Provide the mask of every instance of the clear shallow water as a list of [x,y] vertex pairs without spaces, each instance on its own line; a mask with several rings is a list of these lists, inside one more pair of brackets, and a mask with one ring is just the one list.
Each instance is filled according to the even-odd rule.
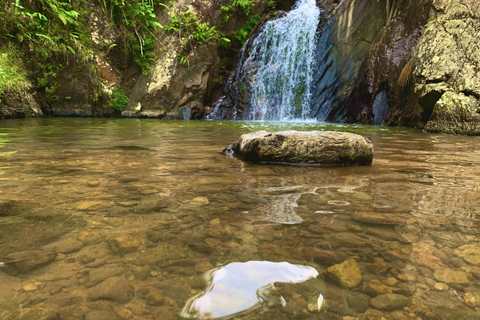
[[[480,265],[479,218],[480,154],[478,137],[425,134],[412,129],[306,124],[220,122],[167,122],[146,120],[64,119],[25,120],[0,122],[0,263],[0,315],[0,319],[37,319],[58,314],[62,319],[177,319],[190,298],[201,295],[208,286],[203,274],[232,263],[255,261],[283,262],[315,268],[320,276],[295,284],[279,282],[259,293],[268,295],[260,307],[236,315],[235,319],[341,319],[346,316],[379,319],[480,319]],[[318,168],[254,165],[226,157],[220,152],[242,134],[263,129],[343,130],[363,134],[373,141],[375,152],[372,167]],[[326,269],[350,259],[356,260],[358,271],[348,267],[344,273],[348,279],[361,275],[360,284],[348,289],[331,279]],[[292,218],[301,220],[300,224],[283,224]],[[319,313],[318,299],[320,295],[325,299]],[[234,285],[225,292],[241,288]]]

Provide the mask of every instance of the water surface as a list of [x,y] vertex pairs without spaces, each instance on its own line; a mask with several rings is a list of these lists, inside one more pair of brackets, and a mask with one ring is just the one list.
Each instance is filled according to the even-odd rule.
[[[231,264],[255,261],[271,264],[282,262],[315,269],[320,275],[292,284],[270,270],[273,282],[259,292],[270,297],[264,300],[259,296],[259,307],[236,313],[235,319],[341,319],[345,316],[396,319],[480,319],[480,264],[479,221],[480,151],[476,148],[480,138],[422,133],[414,129],[310,124],[223,122],[191,122],[121,119],[36,119],[0,122],[0,314],[0,319],[38,319],[57,316],[66,319],[181,319],[181,311],[192,298],[201,296],[210,285],[204,276]],[[241,134],[258,130],[288,130],[340,130],[364,134],[374,143],[374,161],[371,167],[314,168],[250,164],[223,156],[221,151]],[[351,259],[355,260],[361,274],[361,282],[350,289],[332,279],[326,269]],[[226,292],[242,289],[229,279]],[[317,307],[320,295],[324,299],[322,308]],[[347,277],[358,271],[346,269]]]

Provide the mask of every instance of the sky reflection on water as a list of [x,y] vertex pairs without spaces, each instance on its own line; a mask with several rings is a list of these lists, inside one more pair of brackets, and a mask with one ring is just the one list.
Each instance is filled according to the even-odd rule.
[[296,265],[285,262],[251,261],[242,263],[231,263],[223,267],[211,270],[205,274],[205,278],[208,284],[207,290],[192,298],[188,301],[181,313],[182,316],[188,318],[192,317],[202,319],[215,319],[230,316],[255,309],[263,305],[285,305],[285,300],[280,296],[274,294],[274,282],[293,283],[302,282],[318,276],[318,271],[311,267]]

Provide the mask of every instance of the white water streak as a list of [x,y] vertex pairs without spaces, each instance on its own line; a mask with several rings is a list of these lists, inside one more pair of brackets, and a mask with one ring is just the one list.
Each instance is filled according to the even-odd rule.
[[252,112],[248,115],[248,120],[271,120],[278,121],[298,119],[303,120],[310,119],[310,89],[312,77],[312,65],[314,60],[315,38],[320,12],[314,0],[299,0],[293,9],[282,18],[267,22],[263,30],[253,42],[251,54],[247,60],[247,65],[256,65],[257,68],[251,84],[252,92],[251,98]]

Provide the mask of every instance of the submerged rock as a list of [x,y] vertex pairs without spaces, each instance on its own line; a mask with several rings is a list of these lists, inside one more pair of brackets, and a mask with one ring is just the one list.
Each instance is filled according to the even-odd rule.
[[100,284],[88,290],[88,296],[91,301],[102,300],[108,300],[117,302],[122,303],[127,303],[131,301],[134,297],[134,289],[132,285],[127,280],[122,277],[113,277],[106,280]]
[[361,271],[356,261],[352,259],[348,259],[340,264],[333,265],[326,270],[328,276],[332,278],[338,282],[338,283],[344,287],[351,288],[355,287],[360,284],[363,278]]
[[455,250],[455,255],[459,257],[464,259],[467,263],[474,265],[480,265],[480,247],[472,244],[467,244],[462,246],[461,246]]
[[379,310],[387,311],[400,309],[406,306],[410,303],[410,299],[408,297],[397,294],[389,293],[374,297],[370,302],[372,306]]
[[5,266],[2,270],[8,273],[17,275],[33,271],[52,262],[55,258],[56,254],[52,252],[44,250],[31,250],[27,251],[24,251],[12,253],[4,257]]
[[307,132],[287,131],[272,133],[264,131],[256,132],[242,135],[239,140],[224,150],[227,155],[235,156],[241,159],[257,163],[290,164],[296,164],[316,166],[371,165],[373,157],[373,146],[370,140],[360,135],[345,132],[323,131],[311,131]]
[[456,284],[468,284],[469,282],[468,278],[465,272],[461,271],[446,269],[442,270],[436,270],[433,275],[435,280],[449,284],[455,283]]

